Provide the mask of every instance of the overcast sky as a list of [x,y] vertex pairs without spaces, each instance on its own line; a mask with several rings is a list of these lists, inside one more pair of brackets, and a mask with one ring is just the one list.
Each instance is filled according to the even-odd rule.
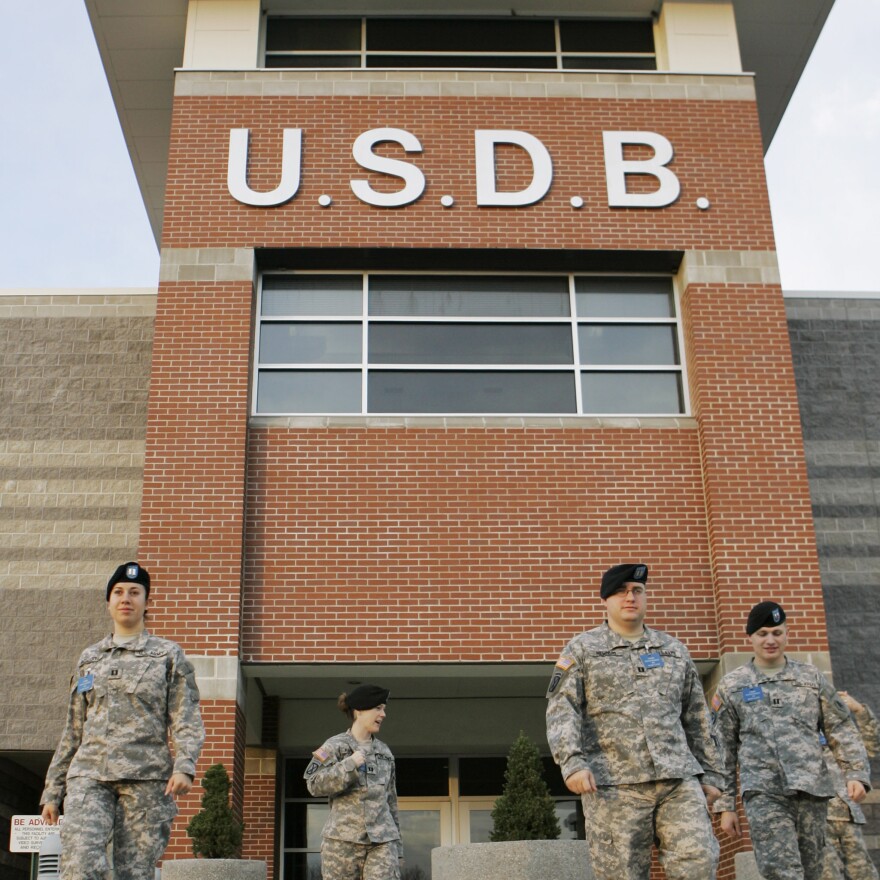
[[[0,221],[4,253],[0,266],[0,287],[155,286],[158,275],[158,255],[128,157],[82,0],[31,0],[0,5],[0,79],[4,84],[0,146]],[[833,10],[767,156],[767,171],[784,288],[793,290],[880,291],[880,262],[877,257],[880,204],[880,53],[876,52],[880,25],[879,0],[837,0]]]

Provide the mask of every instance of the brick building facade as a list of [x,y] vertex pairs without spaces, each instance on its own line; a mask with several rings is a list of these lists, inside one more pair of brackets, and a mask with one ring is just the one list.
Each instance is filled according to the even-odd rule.
[[[847,636],[853,598],[877,612],[868,586],[876,579],[876,498],[845,481],[870,477],[877,439],[873,402],[866,398],[860,435],[836,433],[834,381],[846,385],[865,362],[834,360],[843,348],[869,338],[877,312],[863,304],[841,314],[781,295],[762,158],[787,97],[784,84],[745,73],[739,58],[755,52],[753,11],[740,3],[633,5],[624,23],[651,35],[652,52],[584,53],[566,67],[566,30],[610,17],[601,3],[549,13],[562,60],[554,71],[460,59],[452,68],[404,54],[370,67],[373,21],[412,23],[339,7],[334,27],[359,28],[362,67],[314,61],[337,44],[315,36],[305,62],[297,54],[313,23],[299,5],[229,0],[167,1],[167,15],[140,20],[95,2],[89,10],[163,251],[156,295],[4,296],[9,371],[2,383],[9,547],[2,579],[7,659],[31,681],[35,704],[4,721],[3,764],[37,778],[58,735],[68,664],[102,628],[101,585],[117,560],[137,556],[155,578],[150,627],[182,644],[197,666],[209,735],[202,766],[221,760],[233,774],[233,802],[246,821],[245,855],[268,860],[276,878],[305,878],[314,865],[324,805],[305,798],[299,779],[307,754],[341,725],[334,696],[357,681],[378,679],[393,689],[387,736],[397,756],[410,864],[424,868],[432,845],[482,839],[507,749],[521,728],[542,744],[547,668],[568,638],[602,619],[596,586],[603,569],[622,559],[643,559],[651,568],[650,622],[684,639],[708,687],[745,657],[744,615],[754,602],[773,597],[791,609],[792,649],[873,698]],[[147,134],[132,84],[164,55],[179,52],[167,99]],[[194,794],[185,803],[166,858],[188,854],[183,826],[198,804]],[[554,781],[565,832],[576,835],[576,805]],[[808,51],[828,8],[818,3],[799,49]],[[721,877],[734,877],[733,850],[726,846]],[[456,9],[424,6],[424,16],[455,15]],[[20,655],[46,647],[37,669]],[[645,294],[666,312],[642,311]]]

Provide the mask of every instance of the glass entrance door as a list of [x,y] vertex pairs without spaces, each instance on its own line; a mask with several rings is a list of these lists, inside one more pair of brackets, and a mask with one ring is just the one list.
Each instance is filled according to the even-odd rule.
[[452,844],[451,804],[447,802],[407,800],[399,802],[399,815],[404,846],[405,865],[401,880],[431,880],[431,852],[434,847]]

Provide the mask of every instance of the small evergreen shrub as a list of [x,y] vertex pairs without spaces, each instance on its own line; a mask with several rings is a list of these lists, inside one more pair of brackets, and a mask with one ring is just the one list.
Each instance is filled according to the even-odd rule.
[[549,789],[543,777],[543,767],[537,748],[522,731],[511,748],[505,773],[505,782],[502,795],[496,800],[492,813],[494,828],[490,839],[494,842],[524,840],[551,840],[559,838],[560,830]]
[[194,855],[209,859],[227,859],[237,857],[242,843],[243,824],[235,818],[229,803],[230,780],[223,764],[217,763],[208,768],[202,780],[202,786],[205,792],[201,799],[202,809],[190,820],[186,830],[192,841],[192,848]]

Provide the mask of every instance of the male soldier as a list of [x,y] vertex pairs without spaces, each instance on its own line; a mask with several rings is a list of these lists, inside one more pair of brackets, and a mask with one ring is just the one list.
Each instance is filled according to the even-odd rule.
[[568,789],[581,795],[593,870],[597,880],[648,880],[654,838],[668,880],[712,880],[716,875],[719,850],[708,815],[707,801],[719,796],[715,749],[699,675],[684,644],[668,635],[645,626],[647,565],[621,563],[604,572],[599,592],[607,613],[606,624],[577,636],[567,645],[557,663],[548,691],[547,736],[555,762],[559,764]]
[[765,880],[819,880],[822,872],[827,802],[834,794],[834,784],[823,759],[818,733],[824,730],[829,746],[845,777],[848,797],[860,803],[871,780],[866,752],[848,710],[826,678],[814,666],[787,658],[784,652],[788,637],[785,611],[776,602],[759,602],[749,613],[746,628],[754,653],[752,661],[725,675],[712,702],[715,730],[722,758],[724,795],[713,806],[721,815],[721,827],[732,839],[742,836],[735,808],[736,774],[738,766],[741,790],[758,869]]
[[[118,566],[106,586],[107,606],[114,632],[81,653],[71,684],[66,726],[47,773],[41,800],[43,818],[50,824],[57,824],[62,800],[65,820],[62,829],[61,880],[107,880],[109,870],[106,849],[112,839],[116,880],[153,880],[156,860],[163,854],[177,810],[175,799],[192,788],[195,766],[205,735],[199,709],[199,695],[193,668],[177,643],[151,635],[144,627],[150,589],[150,574],[135,561]],[[169,748],[169,734],[176,751],[173,760]]]
[[[880,876],[871,858],[859,826],[866,822],[862,808],[848,796],[844,776],[831,754],[824,734],[821,738],[826,763],[834,781],[836,796],[829,802],[826,830],[826,845],[822,880],[880,880]],[[839,696],[851,711],[870,759],[880,753],[880,733],[875,715],[869,707],[859,702],[844,691],[840,691]]]

